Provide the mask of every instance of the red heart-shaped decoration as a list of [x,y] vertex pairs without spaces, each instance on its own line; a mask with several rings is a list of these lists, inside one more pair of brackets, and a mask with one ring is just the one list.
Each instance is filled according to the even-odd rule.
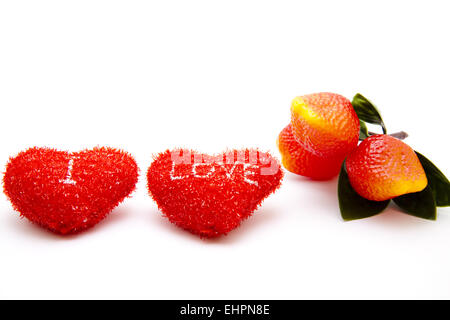
[[226,234],[230,231],[239,226],[241,221],[249,217],[262,201],[280,186],[283,175],[279,162],[269,154],[251,149],[229,151],[216,156],[210,156],[187,150],[177,149],[172,151],[168,150],[158,155],[149,168],[147,175],[149,192],[165,216],[174,224],[202,237],[215,237]]
[[125,152],[111,148],[96,148],[73,153],[46,148],[31,148],[10,159],[4,177],[4,192],[10,200],[14,208],[29,220],[56,233],[63,234],[76,233],[91,227],[99,222],[134,190],[138,177],[138,167],[133,157]]

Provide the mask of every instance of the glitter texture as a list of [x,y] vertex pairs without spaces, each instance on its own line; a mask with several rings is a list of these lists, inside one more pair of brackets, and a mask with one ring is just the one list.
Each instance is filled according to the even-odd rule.
[[41,226],[59,234],[68,234],[77,233],[93,226],[103,219],[134,190],[138,179],[138,167],[133,157],[124,151],[104,147],[72,153],[46,148],[39,148],[35,147],[20,153],[8,162],[3,180],[4,184],[4,191],[15,209],[24,217]]
[[167,150],[156,157],[147,172],[148,186],[150,194],[162,212],[172,223],[201,237],[210,238],[226,234],[240,225],[241,221],[248,218],[255,211],[265,198],[275,191],[280,186],[283,175],[279,162],[269,154],[252,149],[240,150],[232,150],[216,156],[211,156],[184,149],[178,149],[171,151]]

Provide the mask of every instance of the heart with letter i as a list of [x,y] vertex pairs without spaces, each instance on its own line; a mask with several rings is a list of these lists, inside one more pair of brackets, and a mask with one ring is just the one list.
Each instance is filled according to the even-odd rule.
[[103,219],[134,190],[138,179],[138,167],[133,157],[124,151],[104,147],[72,153],[46,148],[32,148],[20,153],[8,162],[4,178],[4,191],[14,207],[22,216],[35,223],[58,234],[68,234],[77,233],[93,226]]

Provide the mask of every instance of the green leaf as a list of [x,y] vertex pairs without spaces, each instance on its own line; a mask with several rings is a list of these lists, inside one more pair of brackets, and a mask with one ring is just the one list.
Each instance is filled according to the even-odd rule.
[[450,182],[446,177],[433,163],[420,153],[416,151],[416,153],[423,167],[428,179],[428,184],[431,188],[437,206],[441,207],[444,206],[450,206]]
[[361,141],[369,137],[368,129],[365,123],[366,122],[364,122],[360,120],[360,127],[359,140],[361,140]]
[[391,200],[381,201],[371,201],[360,196],[352,187],[349,180],[344,161],[339,177],[338,188],[338,195],[340,211],[343,219],[347,221],[365,218],[373,216],[381,212],[386,208],[390,201]]
[[379,112],[375,106],[367,99],[363,96],[357,92],[353,99],[352,104],[360,120],[368,123],[380,125],[382,128],[384,134],[388,133],[387,132],[385,125]]
[[428,184],[425,189],[419,192],[415,193],[406,194],[393,199],[395,203],[409,214],[421,218],[431,220],[436,220],[436,206],[432,190]]

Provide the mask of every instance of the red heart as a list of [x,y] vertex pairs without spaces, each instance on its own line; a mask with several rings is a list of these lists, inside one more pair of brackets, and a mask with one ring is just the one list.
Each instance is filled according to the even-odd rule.
[[279,162],[269,154],[250,149],[230,151],[217,156],[210,156],[193,151],[177,149],[172,151],[168,150],[158,155],[149,168],[147,175],[149,192],[165,216],[174,224],[202,237],[215,237],[226,234],[230,231],[239,226],[242,220],[248,218],[264,199],[272,193],[280,186],[283,175]]
[[101,220],[134,190],[138,177],[138,167],[133,157],[122,151],[110,148],[98,148],[72,153],[46,148],[31,148],[10,159],[4,177],[4,192],[10,200],[14,208],[31,221],[56,233],[65,234],[76,233],[93,226]]

